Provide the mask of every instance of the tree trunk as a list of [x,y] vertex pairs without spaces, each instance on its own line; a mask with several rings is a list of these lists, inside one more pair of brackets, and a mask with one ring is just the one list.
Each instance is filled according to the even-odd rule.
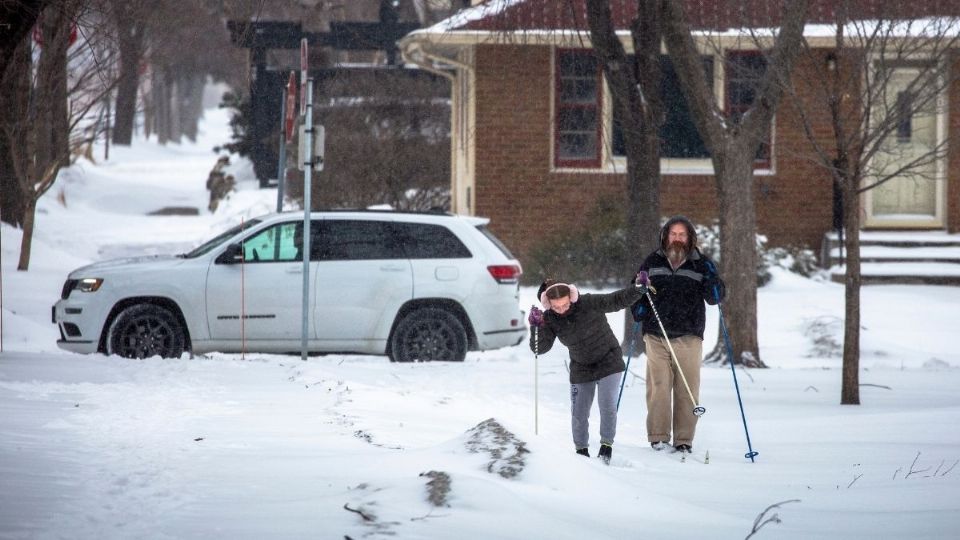
[[[661,15],[659,0],[638,0],[638,15],[631,25],[635,54],[631,62],[615,33],[611,18],[609,2],[601,0],[587,0],[587,14],[593,47],[608,82],[624,135],[627,169],[626,249],[629,255],[624,272],[624,281],[632,279],[642,259],[656,248],[660,217],[659,193],[660,187],[660,145],[659,130],[663,120],[662,105],[659,94],[660,77]],[[637,341],[636,326],[629,310],[625,312],[623,350],[628,353],[632,349],[636,355],[643,351],[643,341]]]
[[172,115],[171,106],[173,92],[172,91],[172,77],[168,68],[164,67],[159,69],[159,73],[155,75],[156,89],[154,97],[156,112],[156,131],[159,144],[165,144],[171,140],[172,134],[172,124],[171,119]]
[[143,23],[137,20],[126,0],[114,0],[115,21],[119,38],[118,42],[120,55],[120,63],[118,76],[113,139],[114,144],[127,146],[131,144],[135,122],[139,76],[139,64],[141,59],[143,40]]
[[205,77],[195,73],[190,73],[182,78],[180,121],[181,128],[184,136],[191,142],[196,142],[198,131],[198,124],[203,112],[203,92],[205,84]]
[[17,270],[20,271],[28,271],[31,253],[35,217],[36,200],[31,197],[27,197],[23,206],[23,231]]
[[726,285],[726,297],[724,301],[724,315],[733,350],[732,362],[749,367],[765,368],[759,352],[757,325],[757,300],[756,296],[757,272],[757,257],[755,237],[756,225],[756,212],[753,193],[753,145],[728,140],[722,155],[725,159],[713,161],[720,164],[715,175],[719,197],[721,261],[720,270]]
[[860,296],[861,282],[860,237],[860,210],[856,176],[844,171],[844,204],[843,208],[846,256],[845,279],[845,312],[841,404],[860,405],[859,388],[860,326]]
[[0,130],[0,221],[18,227],[22,225],[23,217],[23,206],[22,197],[14,171],[10,153],[10,145],[15,143],[7,137],[5,130]]
[[14,2],[0,2],[0,78],[5,72],[7,67],[14,59],[14,52],[24,41],[29,39],[30,33],[40,14],[46,6],[50,4],[50,0],[18,0]]
[[732,124],[723,120],[724,112],[719,109],[709,81],[704,77],[700,54],[686,19],[682,2],[664,1],[665,42],[674,64],[694,121],[711,154],[719,197],[720,233],[722,274],[726,282],[725,319],[733,350],[732,362],[754,367],[766,367],[760,358],[757,333],[756,212],[754,205],[752,168],[756,152],[767,132],[782,94],[781,81],[788,80],[801,45],[808,2],[803,0],[785,3],[780,29],[773,46],[765,56],[768,66],[756,87],[757,93],[748,111]]
[[71,16],[75,11],[69,3],[45,10],[42,25],[43,45],[37,66],[36,86],[33,106],[36,107],[36,124],[30,128],[36,130],[37,136],[36,155],[31,157],[39,166],[38,170],[43,170],[55,159],[65,165],[69,163],[69,125],[67,107],[67,88],[66,55],[71,24]]
[[30,92],[30,79],[32,61],[28,39],[24,39],[7,61],[7,68],[0,78],[0,111],[16,111],[16,114],[5,114],[0,117],[0,220],[13,226],[20,227],[23,222],[24,202],[17,175],[17,167],[13,161],[25,145],[24,137],[27,122],[22,121],[26,115]]

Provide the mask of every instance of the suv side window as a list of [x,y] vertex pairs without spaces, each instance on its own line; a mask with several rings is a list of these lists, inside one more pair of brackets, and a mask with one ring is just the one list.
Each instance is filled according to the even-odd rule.
[[408,258],[415,259],[436,259],[471,258],[472,254],[456,235],[444,226],[432,224],[414,223],[394,223],[401,244]]
[[242,243],[244,262],[286,262],[301,261],[300,254],[302,244],[301,236],[302,228],[302,223],[294,222],[288,222],[272,226],[246,239]]
[[323,221],[318,241],[319,256],[320,260],[361,260],[384,259],[400,259],[405,258],[403,251],[393,235],[391,235],[387,223],[378,221],[333,219]]

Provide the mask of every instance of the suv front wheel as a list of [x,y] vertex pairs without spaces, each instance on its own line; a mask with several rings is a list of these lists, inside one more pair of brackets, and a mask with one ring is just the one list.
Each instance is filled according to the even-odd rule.
[[106,341],[106,354],[129,358],[144,358],[155,356],[166,358],[179,358],[185,349],[185,334],[177,317],[169,310],[163,307],[151,304],[137,304],[126,308],[118,314],[110,326]]
[[391,345],[391,359],[400,362],[425,361],[464,361],[467,349],[467,334],[461,322],[451,312],[438,308],[421,308],[406,314],[397,326]]

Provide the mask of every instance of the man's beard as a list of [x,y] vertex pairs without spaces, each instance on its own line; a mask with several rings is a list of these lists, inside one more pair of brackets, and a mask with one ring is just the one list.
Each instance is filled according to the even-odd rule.
[[680,266],[686,260],[688,253],[687,247],[685,243],[678,241],[676,241],[669,244],[666,254],[672,266],[676,268]]

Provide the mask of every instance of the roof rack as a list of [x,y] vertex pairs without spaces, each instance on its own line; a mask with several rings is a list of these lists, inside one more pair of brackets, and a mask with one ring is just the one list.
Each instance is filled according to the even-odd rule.
[[[357,208],[322,208],[314,210],[314,212],[341,213],[379,213],[396,214],[419,215],[438,215],[453,216],[456,215],[440,207],[434,207],[427,210],[407,210],[385,209]],[[302,213],[302,210],[287,210],[285,213],[295,212]]]

